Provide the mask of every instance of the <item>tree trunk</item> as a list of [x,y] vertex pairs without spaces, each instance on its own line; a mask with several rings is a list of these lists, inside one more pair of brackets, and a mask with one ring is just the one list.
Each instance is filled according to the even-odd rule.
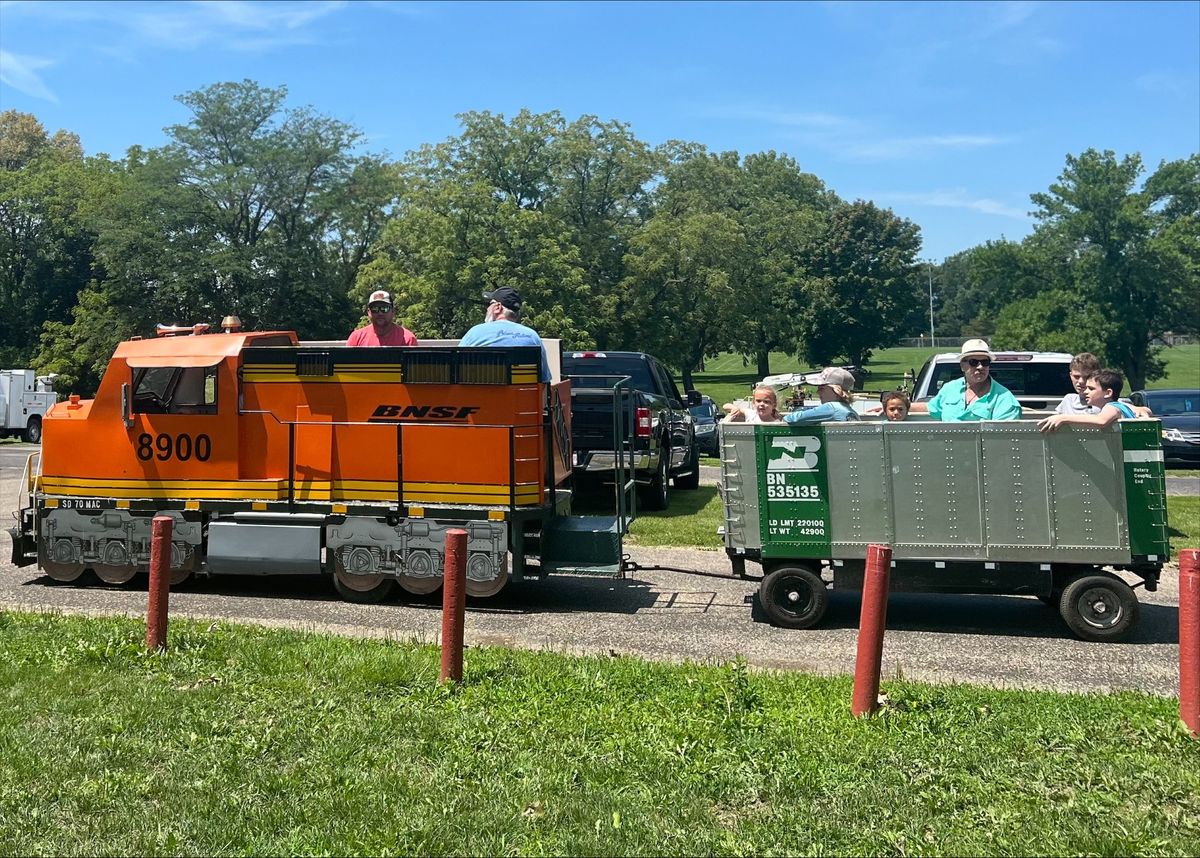
[[686,366],[682,371],[682,377],[683,387],[685,392],[695,389],[693,379],[692,370]]
[[772,374],[769,365],[769,351],[765,350],[758,350],[756,355],[758,378],[760,380]]

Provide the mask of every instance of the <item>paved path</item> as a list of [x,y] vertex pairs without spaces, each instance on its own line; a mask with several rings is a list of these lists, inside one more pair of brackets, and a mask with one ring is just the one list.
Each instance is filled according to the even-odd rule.
[[[678,567],[709,575],[647,569],[622,580],[565,576],[512,585],[495,598],[468,606],[467,643],[597,654],[631,654],[654,660],[724,661],[741,656],[758,667],[832,674],[853,672],[859,602],[854,594],[832,593],[830,610],[821,628],[797,633],[768,626],[755,603],[756,581],[728,578],[729,565],[723,553],[685,549],[630,548],[631,559],[644,566]],[[1030,597],[894,595],[889,603],[884,658],[884,675],[934,681],[1085,692],[1134,689],[1171,697],[1178,694],[1177,570],[1169,568],[1158,593],[1140,592],[1142,620],[1129,643],[1095,644],[1073,640],[1056,613]],[[435,642],[440,630],[440,596],[414,597],[379,606],[356,606],[337,600],[327,579],[204,578],[171,595],[171,616],[212,618],[357,636]],[[75,613],[145,615],[145,579],[135,579],[134,589],[56,584],[30,567],[18,569],[9,564],[10,544],[7,532],[0,536],[0,607]],[[7,524],[17,489],[16,457],[0,445],[0,519]]]

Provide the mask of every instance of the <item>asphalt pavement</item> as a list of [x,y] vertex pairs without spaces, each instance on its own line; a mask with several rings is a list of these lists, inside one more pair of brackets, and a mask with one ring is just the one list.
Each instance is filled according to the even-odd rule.
[[[632,546],[627,551],[639,567],[624,579],[563,576],[512,584],[493,599],[468,602],[467,646],[491,645],[607,656],[628,654],[654,660],[720,662],[742,657],[755,667],[829,675],[853,673],[859,606],[856,594],[833,592],[828,616],[818,630],[788,631],[767,625],[756,602],[757,581],[733,578],[722,552]],[[894,594],[889,601],[883,675],[937,682],[966,682],[994,686],[1097,692],[1132,689],[1165,696],[1178,696],[1178,569],[1167,568],[1157,594],[1138,589],[1142,618],[1129,641],[1116,644],[1084,643],[1073,638],[1055,611],[1031,597]],[[285,627],[349,636],[435,643],[440,633],[440,595],[405,597],[383,605],[361,606],[340,602],[327,578],[237,577],[200,578],[171,594],[170,615]],[[17,569],[9,563],[10,543],[6,531],[0,538],[0,608],[105,615],[145,615],[146,581],[142,575],[127,587],[108,587],[86,574],[79,585],[58,585],[32,567]],[[8,522],[14,508],[25,445],[0,444],[0,520]]]

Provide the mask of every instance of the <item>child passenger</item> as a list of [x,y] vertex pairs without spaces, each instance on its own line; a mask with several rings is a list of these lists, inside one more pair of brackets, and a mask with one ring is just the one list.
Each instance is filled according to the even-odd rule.
[[1064,424],[1104,427],[1121,418],[1132,418],[1136,416],[1132,407],[1118,401],[1123,386],[1124,380],[1120,372],[1110,369],[1100,369],[1087,378],[1083,398],[1090,407],[1099,410],[1095,413],[1054,414],[1039,422],[1038,427],[1043,432],[1052,432]]
[[854,380],[850,372],[837,367],[827,367],[820,372],[805,377],[805,383],[816,386],[821,405],[793,411],[783,417],[783,421],[790,424],[805,424],[835,421],[850,421],[860,419],[852,407]]
[[783,418],[778,409],[777,393],[773,387],[766,385],[755,386],[752,396],[752,404],[749,408],[737,403],[726,403],[723,408],[727,415],[725,420],[731,422],[767,423],[780,422]]
[[904,421],[909,413],[910,400],[906,393],[900,390],[884,392],[881,397],[881,402],[886,419],[890,421]]

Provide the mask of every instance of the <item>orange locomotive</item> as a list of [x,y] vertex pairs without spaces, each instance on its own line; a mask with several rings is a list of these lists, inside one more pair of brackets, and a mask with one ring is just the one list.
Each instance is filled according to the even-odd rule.
[[40,463],[32,456],[13,541],[14,564],[38,563],[55,580],[73,581],[89,568],[106,583],[125,583],[148,564],[151,518],[166,513],[174,519],[172,567],[176,583],[193,574],[332,574],[339,593],[352,601],[379,601],[398,584],[413,593],[429,592],[440,586],[445,530],[458,526],[468,531],[467,590],[474,596],[492,595],[509,580],[560,568],[615,571],[620,561],[620,527],[613,517],[571,517],[570,383],[538,383],[538,347],[485,348],[359,348],[298,342],[292,332],[229,332],[209,335],[201,325],[119,344],[93,401],[72,396],[46,414]]

